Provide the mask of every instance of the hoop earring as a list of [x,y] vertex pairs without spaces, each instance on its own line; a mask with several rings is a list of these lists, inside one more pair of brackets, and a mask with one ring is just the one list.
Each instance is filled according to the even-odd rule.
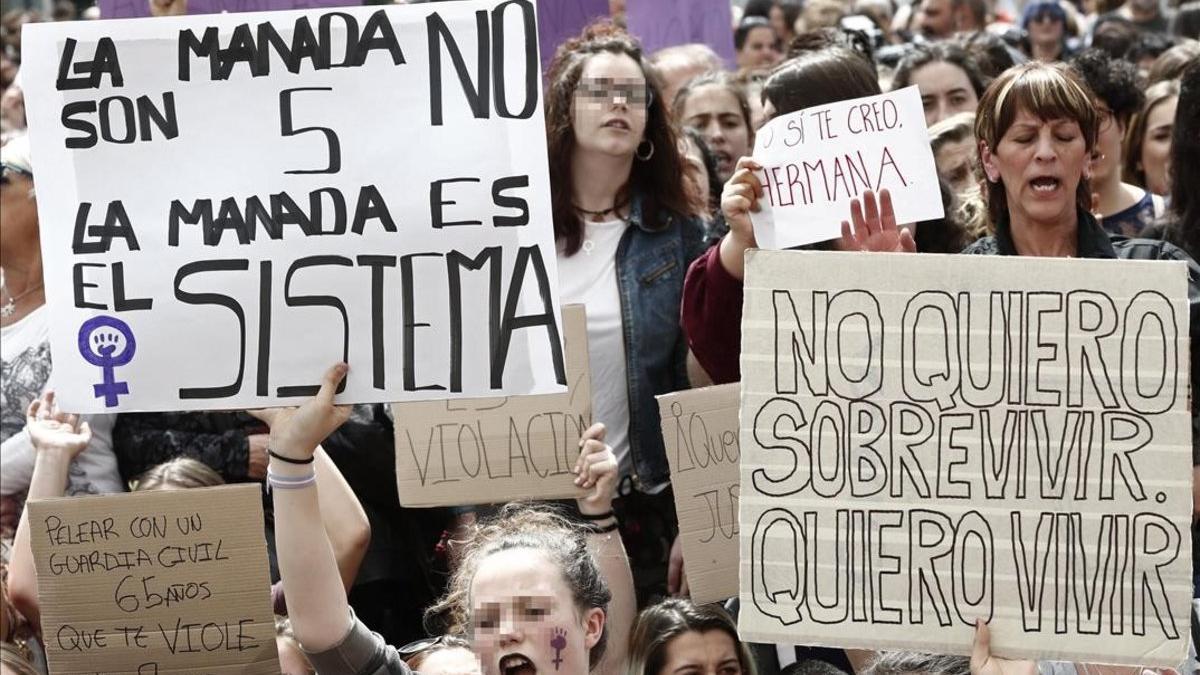
[[[655,151],[655,147],[653,141],[649,139],[644,139],[639,145],[635,151],[635,155],[637,159],[644,162],[651,159]],[[649,149],[643,154],[643,147],[647,144],[649,145]]]

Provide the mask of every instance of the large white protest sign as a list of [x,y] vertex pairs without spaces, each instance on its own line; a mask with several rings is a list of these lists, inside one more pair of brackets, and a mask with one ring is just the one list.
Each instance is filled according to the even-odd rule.
[[1188,321],[1186,269],[1182,262],[997,258],[993,257],[753,251],[748,258],[741,367],[740,636],[755,641],[969,654],[976,617],[991,621],[993,653],[1006,657],[1178,667],[1187,651],[1191,589],[1191,439],[1188,400]]
[[935,165],[925,125],[923,109],[916,85],[892,93],[812,107],[772,119],[757,132],[753,158],[764,167],[759,176],[763,189],[760,211],[750,214],[759,248],[769,249],[787,248],[839,237],[841,221],[850,220],[850,201],[868,190],[889,190],[899,224],[941,217],[944,213]]
[[559,320],[534,3],[529,0],[481,1],[403,6],[31,25],[25,32],[23,69],[30,119],[55,372],[52,383],[64,407],[73,411],[234,408],[290,403],[312,392],[326,366],[343,359],[352,366],[340,402],[390,401],[562,392],[567,385]]

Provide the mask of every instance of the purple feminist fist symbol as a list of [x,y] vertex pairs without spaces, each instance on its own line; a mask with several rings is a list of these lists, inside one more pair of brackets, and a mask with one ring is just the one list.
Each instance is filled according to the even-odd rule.
[[557,672],[563,661],[561,653],[567,647],[566,632],[563,628],[554,628],[554,637],[550,640],[550,645],[555,651],[555,657],[552,661],[554,664]]
[[136,342],[130,327],[123,321],[114,317],[101,315],[88,320],[81,326],[78,337],[78,345],[80,353],[85,361],[102,369],[102,382],[93,386],[95,397],[104,397],[105,407],[116,407],[118,403],[118,396],[129,393],[128,383],[115,381],[114,368],[128,364],[132,359],[136,350]]

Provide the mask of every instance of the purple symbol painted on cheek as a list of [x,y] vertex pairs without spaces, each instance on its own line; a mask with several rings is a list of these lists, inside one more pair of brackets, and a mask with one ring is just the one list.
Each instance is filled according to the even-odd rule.
[[556,671],[558,671],[563,661],[561,654],[565,649],[567,645],[566,636],[566,630],[557,627],[554,631],[554,637],[550,640],[550,645],[555,651],[555,658],[551,661],[554,663]]

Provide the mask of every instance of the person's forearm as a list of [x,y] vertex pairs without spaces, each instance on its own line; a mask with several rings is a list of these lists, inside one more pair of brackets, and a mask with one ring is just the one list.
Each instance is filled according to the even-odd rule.
[[[274,488],[272,492],[274,501],[276,553],[294,635],[307,651],[323,651],[337,645],[349,631],[349,609],[345,590],[342,584],[333,550],[324,530],[317,485],[300,488]],[[304,476],[313,470],[313,466],[292,464],[272,459],[269,472],[283,478]]]
[[718,245],[721,264],[732,277],[740,281],[744,280],[745,269],[744,260],[745,253],[751,246],[731,231],[724,236]]
[[371,534],[370,524],[360,502],[340,471],[322,448],[317,448],[314,463],[316,467],[318,499],[324,529],[332,548],[344,589],[349,593],[370,542]]
[[[32,551],[29,511],[25,508],[15,535],[8,582],[10,599],[16,609],[32,624],[40,627],[40,607],[38,601],[38,589],[35,563]],[[68,480],[71,457],[68,452],[46,450],[38,454],[34,467],[27,500],[60,497],[64,495]]]

